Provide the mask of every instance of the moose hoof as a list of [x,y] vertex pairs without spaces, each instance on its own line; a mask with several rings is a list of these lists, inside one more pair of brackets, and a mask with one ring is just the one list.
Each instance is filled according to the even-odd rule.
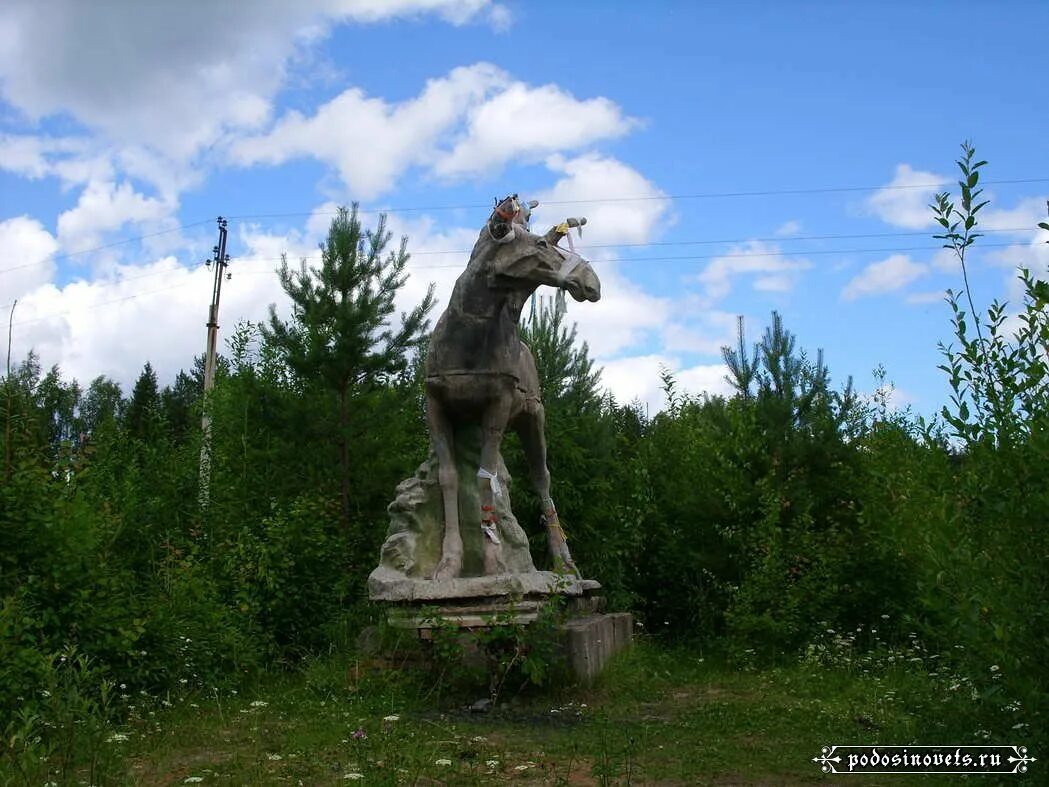
[[447,555],[442,558],[434,572],[433,579],[438,580],[442,580],[451,579],[459,577],[462,567],[462,559],[461,555]]
[[559,557],[554,560],[555,573],[567,575],[578,579],[582,579],[582,575],[572,560],[567,560]]
[[550,550],[555,573],[570,575],[578,579],[582,578],[581,574],[575,564],[567,547],[563,542],[557,543],[551,538]]

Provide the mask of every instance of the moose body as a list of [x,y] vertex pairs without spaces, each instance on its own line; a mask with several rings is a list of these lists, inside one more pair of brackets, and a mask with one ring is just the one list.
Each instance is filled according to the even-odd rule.
[[458,505],[458,473],[455,462],[454,429],[465,422],[482,424],[482,447],[478,480],[481,503],[480,524],[483,533],[485,574],[505,573],[495,519],[494,496],[502,494],[496,474],[502,438],[509,427],[520,436],[548,532],[548,544],[556,567],[576,573],[550,494],[550,478],[546,462],[545,419],[535,361],[530,349],[520,340],[518,326],[524,304],[541,284],[565,288],[576,301],[597,301],[600,297],[600,281],[589,264],[573,251],[561,249],[557,243],[571,227],[584,225],[586,219],[569,219],[540,237],[527,229],[527,212],[513,195],[500,202],[481,231],[465,271],[458,277],[447,307],[434,328],[426,361],[427,418],[438,463],[444,515],[443,553],[433,576],[438,579],[453,578],[461,573],[463,552]]

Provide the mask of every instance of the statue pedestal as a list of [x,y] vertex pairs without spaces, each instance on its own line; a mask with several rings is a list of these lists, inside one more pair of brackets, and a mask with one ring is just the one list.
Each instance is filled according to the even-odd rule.
[[495,470],[504,493],[494,501],[498,532],[507,573],[484,576],[478,473],[481,430],[475,426],[460,428],[456,434],[456,457],[459,474],[460,530],[464,546],[462,576],[438,580],[431,578],[441,557],[443,508],[436,456],[432,453],[411,478],[398,485],[396,497],[389,507],[390,523],[378,566],[368,578],[369,599],[386,603],[388,622],[418,645],[432,640],[437,631],[458,631],[467,642],[470,633],[507,625],[532,625],[545,607],[557,601],[568,615],[557,633],[561,651],[576,678],[585,683],[593,680],[614,653],[629,645],[632,637],[632,616],[628,614],[605,614],[600,582],[536,569],[530,554],[527,534],[519,525],[510,506],[510,477],[501,458]]
[[[595,594],[600,590],[600,584],[592,580],[571,580],[570,586],[566,579],[550,572],[533,572],[533,574],[467,578],[438,581],[418,581],[414,587],[397,586],[397,590],[413,592],[413,598],[385,599],[396,603],[389,604],[387,618],[392,627],[403,629],[415,629],[421,639],[430,639],[434,629],[451,627],[467,631],[490,628],[495,625],[517,624],[526,625],[535,621],[541,610],[555,600],[563,600],[565,610],[571,615],[598,613],[604,608],[604,597]],[[449,590],[453,595],[442,595]]]
[[467,641],[469,634],[499,626],[533,624],[548,604],[561,603],[568,617],[558,626],[559,647],[565,662],[576,679],[585,684],[591,683],[614,655],[631,644],[633,636],[633,617],[628,613],[604,613],[604,599],[597,581],[571,579],[548,572],[464,578],[439,581],[416,580],[408,584],[402,579],[385,587],[388,605],[387,619],[391,627],[416,634],[417,641],[428,642],[440,631],[458,631]]

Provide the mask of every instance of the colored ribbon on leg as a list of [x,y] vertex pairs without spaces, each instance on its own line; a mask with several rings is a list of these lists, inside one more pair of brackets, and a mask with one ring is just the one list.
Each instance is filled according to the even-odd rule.
[[489,480],[492,492],[495,498],[502,498],[502,491],[496,474],[490,472],[483,467],[478,470],[477,476],[480,478]]

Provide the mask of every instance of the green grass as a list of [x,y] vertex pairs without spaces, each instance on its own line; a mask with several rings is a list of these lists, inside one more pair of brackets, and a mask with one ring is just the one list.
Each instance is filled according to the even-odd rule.
[[[454,690],[425,671],[378,668],[351,657],[316,660],[295,673],[265,679],[250,691],[166,699],[127,698],[129,721],[88,739],[77,764],[56,777],[57,756],[33,764],[30,757],[0,759],[0,784],[139,784],[143,785],[208,784],[346,784],[358,773],[362,784],[673,784],[748,785],[830,783],[811,760],[825,744],[950,744],[983,742],[979,716],[964,710],[975,701],[950,690],[950,680],[889,662],[881,668],[803,664],[766,670],[734,668],[690,650],[664,650],[644,642],[616,660],[594,687],[505,695],[490,713],[472,713],[465,706],[481,695]],[[851,785],[907,783],[907,777],[832,777]],[[957,783],[959,777],[908,777],[922,784]],[[1017,732],[995,743],[1025,743]],[[1044,765],[1036,762],[1027,778],[1036,780]]]

